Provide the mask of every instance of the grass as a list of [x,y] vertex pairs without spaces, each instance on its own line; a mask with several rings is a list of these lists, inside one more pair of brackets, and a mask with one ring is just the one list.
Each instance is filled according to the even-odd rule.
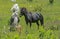
[[[54,0],[54,4],[53,5],[49,5],[49,1],[47,0],[34,0],[31,2],[30,2],[26,0],[17,0],[18,5],[19,3],[20,9],[22,7],[26,7],[28,10],[29,11],[35,12],[33,11],[36,9],[40,12],[38,9],[42,8],[41,14],[44,16],[44,27],[46,28],[42,28],[40,24],[40,28],[41,29],[37,30],[37,25],[34,23],[33,22],[31,30],[29,27],[29,24],[27,28],[29,33],[27,36],[25,32],[26,30],[26,26],[27,26],[25,22],[24,17],[21,17],[20,20],[20,24],[21,24],[23,29],[21,34],[19,37],[19,33],[17,31],[13,32],[9,32],[8,27],[9,29],[8,20],[9,20],[12,13],[10,11],[11,7],[13,6],[14,2],[12,2],[9,0],[0,0],[0,39],[59,39],[60,37],[59,33],[60,35],[60,28],[59,30],[60,27],[60,23],[59,25],[60,21],[60,1],[59,3],[60,0]],[[43,35],[39,37],[40,34],[41,34]],[[52,35],[49,34],[52,33]],[[5,29],[4,27],[5,25]],[[33,7],[30,7],[31,6]],[[58,28],[58,29],[57,30],[57,28]],[[39,33],[39,31],[40,31],[40,32]]]

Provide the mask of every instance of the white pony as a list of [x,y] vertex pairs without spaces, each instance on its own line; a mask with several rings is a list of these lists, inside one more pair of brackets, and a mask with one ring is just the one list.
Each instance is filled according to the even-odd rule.
[[19,11],[19,7],[17,3],[16,4],[15,3],[11,9],[12,13],[12,15],[10,19],[10,23],[11,27],[10,25],[10,32],[11,30],[11,29],[15,28],[18,24],[19,23],[19,19],[18,15]]
[[18,24],[19,22],[19,18],[17,13],[13,13],[10,19],[10,31],[15,28]]
[[19,13],[19,7],[17,3],[16,4],[15,3],[11,9],[12,13]]

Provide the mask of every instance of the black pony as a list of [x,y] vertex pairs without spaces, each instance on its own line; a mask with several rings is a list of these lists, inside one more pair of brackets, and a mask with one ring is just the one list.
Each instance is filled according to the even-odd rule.
[[38,25],[38,29],[39,29],[39,25],[38,21],[40,20],[41,25],[45,24],[44,23],[44,20],[42,15],[39,13],[38,13],[34,12],[36,13],[28,12],[26,8],[25,9],[24,7],[20,9],[20,13],[21,11],[20,16],[20,17],[24,15],[27,26],[29,22],[30,24],[30,29],[32,24],[32,23],[36,23]]

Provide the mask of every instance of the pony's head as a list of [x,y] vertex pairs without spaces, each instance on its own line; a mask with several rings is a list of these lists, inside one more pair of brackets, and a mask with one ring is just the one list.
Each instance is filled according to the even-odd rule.
[[20,17],[26,14],[27,13],[27,9],[24,7],[20,9]]

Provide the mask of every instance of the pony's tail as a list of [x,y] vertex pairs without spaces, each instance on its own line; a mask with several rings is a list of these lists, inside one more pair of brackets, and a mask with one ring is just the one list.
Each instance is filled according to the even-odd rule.
[[44,21],[43,16],[41,20],[40,18],[41,25],[44,25]]
[[44,19],[42,14],[39,14],[40,20],[41,25],[44,25]]

